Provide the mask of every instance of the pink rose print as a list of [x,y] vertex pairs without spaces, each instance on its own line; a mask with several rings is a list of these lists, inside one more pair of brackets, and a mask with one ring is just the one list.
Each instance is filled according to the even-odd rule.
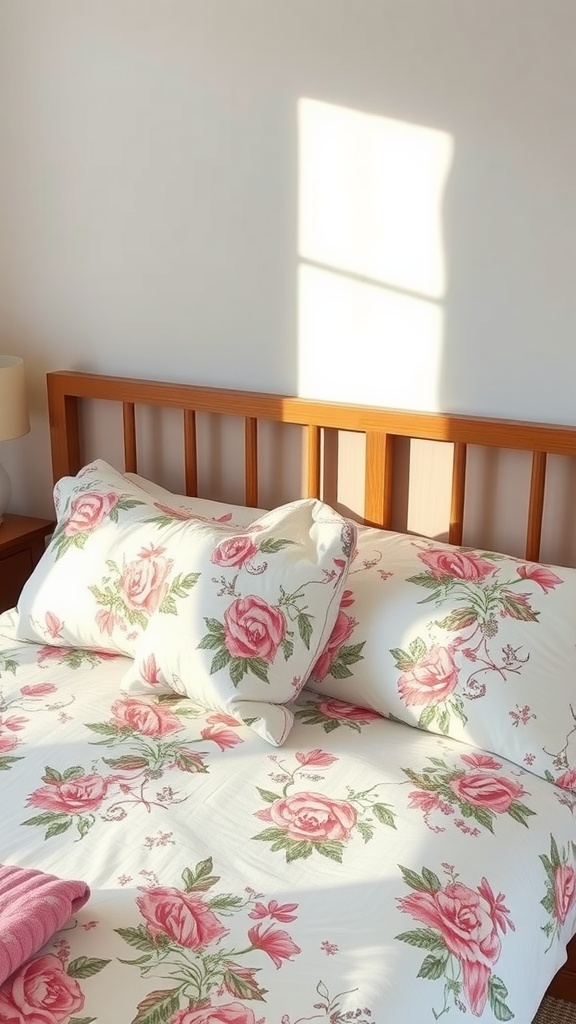
[[555,784],[561,788],[568,790],[576,790],[576,770],[569,769],[555,780]]
[[418,556],[439,580],[455,577],[462,580],[475,582],[482,579],[495,571],[495,565],[475,554],[454,550],[432,549],[425,551],[418,552]]
[[339,759],[335,756],[327,753],[318,748],[308,752],[296,752],[295,757],[298,762],[303,766],[324,767],[329,767]]
[[458,680],[458,670],[450,650],[434,644],[412,668],[401,675],[398,681],[398,688],[402,699],[406,705],[432,705],[440,703],[448,697],[456,687]]
[[249,536],[240,536],[223,540],[214,550],[211,557],[211,561],[218,566],[227,567],[240,567],[252,558],[258,553],[258,548]]
[[238,598],[224,611],[225,644],[231,656],[239,658],[259,658],[271,663],[274,659],[278,648],[284,639],[287,627],[285,616],[279,608],[270,605],[262,599],[252,594],[244,598]]
[[18,740],[16,736],[14,736],[12,732],[8,731],[4,725],[0,722],[0,754],[5,754],[15,749],[18,744]]
[[357,815],[355,808],[348,802],[333,799],[317,793],[303,792],[278,800],[271,804],[269,811],[272,822],[286,831],[289,837],[296,840],[307,840],[313,842],[344,841],[350,838],[351,831],[356,823]]
[[332,665],[337,658],[341,647],[351,636],[357,624],[356,620],[340,610],[331,634],[326,645],[316,661],[311,673],[311,678],[317,681],[322,681],[329,672]]
[[233,748],[234,746],[243,742],[243,738],[229,728],[221,726],[210,725],[201,730],[201,735],[203,739],[214,741],[222,751]]
[[574,870],[570,865],[565,864],[561,864],[556,867],[554,878],[554,901],[555,915],[560,924],[564,924],[567,916],[576,901],[576,874]]
[[268,916],[282,922],[286,923],[295,920],[297,915],[293,912],[298,909],[298,904],[293,903],[289,904],[278,904],[276,900],[271,900],[267,906],[260,902],[256,902],[253,910],[249,913],[249,917],[257,920],[262,919]]
[[221,938],[228,933],[216,916],[201,898],[170,887],[157,887],[141,890],[143,894],[135,899],[140,911],[147,922],[149,932],[154,936],[165,936],[185,948],[198,950]]
[[464,993],[474,1015],[481,1016],[487,1000],[491,969],[498,959],[501,951],[501,941],[497,931],[497,925],[504,933],[509,922],[507,909],[503,906],[501,893],[496,899],[486,879],[482,879],[482,885],[475,891],[459,882],[452,882],[434,891],[416,891],[398,900],[399,910],[410,915],[425,925],[439,932],[447,948],[458,960],[462,969]]
[[48,610],[45,615],[46,631],[53,640],[61,638],[61,634],[64,624],[55,614]]
[[506,813],[513,802],[521,798],[525,792],[522,786],[513,780],[480,772],[468,772],[450,781],[450,787],[460,800],[479,807],[483,807],[498,813]]
[[142,676],[143,680],[152,686],[158,685],[160,683],[159,672],[154,654],[153,653],[142,659],[140,666],[140,673]]
[[473,768],[491,770],[495,771],[501,769],[502,767],[501,763],[491,756],[483,753],[462,754],[460,759]]
[[169,708],[151,704],[136,698],[125,698],[114,702],[111,709],[115,725],[120,729],[129,729],[145,736],[161,738],[183,729],[182,723]]
[[527,580],[535,581],[542,589],[546,593],[563,582],[558,576],[545,566],[541,565],[520,565],[517,571],[519,576]]
[[79,495],[72,500],[68,519],[64,527],[64,534],[69,537],[78,533],[90,531],[97,527],[115,506],[118,502],[119,496],[113,493],[98,493],[92,492]]
[[214,712],[207,716],[206,721],[211,724],[218,724],[238,728],[241,723],[233,717],[223,712]]
[[158,608],[167,592],[168,586],[167,580],[173,565],[173,560],[164,558],[161,552],[165,549],[143,549],[140,553],[138,558],[127,565],[121,575],[119,582],[119,588],[127,607],[142,610],[151,615]]
[[178,1011],[170,1020],[169,1024],[256,1024],[256,1018],[250,1009],[236,1002],[214,1006],[210,1004],[197,1008]]
[[[25,697],[33,697],[31,698],[46,696],[56,692],[56,686],[51,683],[39,683],[37,684],[26,685],[20,688],[21,694]],[[56,648],[50,648],[51,653],[59,650]]]
[[293,956],[301,952],[299,948],[285,931],[277,929],[272,925],[262,931],[262,923],[249,928],[248,937],[253,947],[261,950],[268,954],[273,961],[277,969],[281,968],[283,960],[291,960]]
[[326,717],[341,720],[346,720],[360,724],[367,724],[382,717],[379,713],[370,709],[357,707],[358,706],[336,699],[322,700],[317,705],[318,711]]
[[0,989],[0,1020],[9,1024],[68,1024],[71,1016],[81,1010],[84,1005],[84,997],[77,981],[66,973],[63,964],[57,956],[49,954],[30,961],[9,978]]
[[52,781],[48,784],[34,791],[27,800],[28,805],[59,813],[74,814],[82,814],[92,812],[98,809],[105,797],[112,779],[104,777],[98,774],[90,774],[69,780]]

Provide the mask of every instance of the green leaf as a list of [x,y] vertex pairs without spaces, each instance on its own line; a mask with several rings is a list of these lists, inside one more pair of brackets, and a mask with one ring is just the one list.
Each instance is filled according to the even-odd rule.
[[398,648],[390,649],[390,653],[394,659],[396,668],[397,668],[401,671],[410,671],[414,666],[414,661],[409,654],[402,649]]
[[439,878],[434,872],[423,866],[422,873],[422,877],[431,892],[435,892],[441,889],[442,885]]
[[86,723],[86,727],[87,727],[98,734],[115,738],[122,735],[127,730],[120,730],[118,727],[106,722],[98,722],[96,723]]
[[294,644],[292,640],[287,637],[285,637],[282,642],[281,645],[285,660],[287,661],[293,655],[294,649]]
[[308,841],[299,841],[297,842],[290,842],[286,847],[286,861],[289,862],[299,859],[304,859],[310,857],[313,851],[313,844]]
[[19,756],[7,755],[4,756],[0,757],[0,771],[5,771],[10,770],[14,763],[18,761],[24,759]]
[[211,910],[221,913],[229,913],[241,908],[244,902],[243,897],[230,894],[221,894],[214,897],[208,901]]
[[150,936],[144,925],[140,925],[136,927],[119,928],[115,929],[116,933],[122,938],[131,946],[145,952],[156,952],[159,948],[157,943]]
[[259,551],[264,554],[272,554],[280,552],[285,548],[294,544],[296,542],[286,539],[280,539],[268,538],[261,542],[259,546]]
[[86,979],[100,972],[111,961],[107,959],[89,958],[85,956],[81,956],[69,963],[66,972],[69,976],[78,979]]
[[430,887],[424,879],[414,871],[412,869],[406,868],[401,865],[398,865],[402,873],[405,883],[415,890],[420,891],[427,892],[431,891]]
[[63,781],[63,777],[61,773],[54,769],[50,767],[45,767],[44,774],[41,780],[47,783],[55,782],[59,782]]
[[75,1017],[70,1017],[68,1024],[92,1024],[98,1019],[94,1017],[81,1017],[83,1018]]
[[431,571],[421,572],[410,577],[406,578],[406,582],[414,583],[416,585],[425,587],[429,589],[438,590],[438,597],[441,593],[440,582],[436,576]]
[[277,842],[278,840],[286,838],[286,834],[282,829],[272,826],[263,830],[263,831],[252,837],[252,839],[273,842]]
[[438,950],[447,950],[443,940],[436,932],[429,928],[417,928],[397,935],[396,939],[403,941],[411,945],[416,947],[433,951]]
[[266,683],[269,683],[268,672],[268,665],[262,658],[254,658],[250,659],[247,659],[247,663],[249,670],[261,680]]
[[169,990],[156,990],[150,993],[137,1005],[138,1013],[131,1024],[165,1024],[175,1014],[179,1007],[181,987]]
[[444,735],[448,734],[450,726],[450,716],[449,712],[445,706],[443,707],[439,707],[438,712],[437,720],[440,731]]
[[436,624],[440,629],[455,631],[461,630],[467,628],[475,623],[477,619],[477,614],[474,608],[465,608],[456,609],[444,618],[440,620],[436,620]]
[[425,642],[419,636],[409,643],[409,653],[414,663],[418,662],[424,658],[427,652],[427,648]]
[[382,824],[395,829],[396,827],[394,812],[386,805],[382,803],[376,803],[372,806],[371,810],[377,820]]
[[532,621],[537,622],[540,612],[534,612],[528,604],[520,601],[516,595],[509,591],[503,591],[501,597],[502,612],[517,620],[524,621]]
[[268,803],[272,803],[280,799],[280,796],[271,791],[261,788],[257,786],[257,789],[262,799]]
[[365,645],[366,641],[364,641],[351,645],[345,645],[340,648],[339,657],[348,665],[356,663],[359,660],[363,660],[362,650]]
[[499,1021],[509,1021],[513,1019],[514,1015],[506,1004],[505,1000],[508,995],[507,988],[501,979],[494,975],[491,975],[488,981],[488,996],[490,1005],[495,1017]]
[[431,954],[428,954],[423,961],[421,966],[418,972],[417,977],[425,978],[431,980],[437,980],[443,976],[445,971],[448,959],[448,951],[445,956],[435,957]]
[[362,838],[365,843],[369,842],[373,838],[374,834],[374,829],[369,823],[359,820],[356,822],[356,827]]
[[[230,662],[230,679],[235,687],[241,682],[247,670],[247,659],[239,658],[231,658],[229,655],[225,663]],[[214,666],[218,656],[212,661],[211,674],[215,671]]]
[[225,633],[224,627],[222,623],[215,619],[206,617],[205,616],[204,620],[209,631],[210,632],[221,636],[223,640]]
[[[228,665],[231,660],[231,656],[226,648],[221,648],[213,658],[211,663],[210,672],[211,675],[219,671]],[[231,675],[233,666],[232,664]],[[241,659],[235,659],[236,661]]]
[[342,723],[338,720],[334,719],[329,719],[324,721],[323,728],[325,733],[329,733],[340,727]]
[[72,818],[64,818],[53,822],[47,829],[45,835],[45,839],[51,838],[55,836],[63,833],[71,827],[72,823]]
[[521,802],[515,801],[510,806],[508,809],[508,814],[515,820],[527,827],[528,827],[528,823],[526,822],[525,818],[536,814],[537,813]]
[[315,848],[317,852],[329,859],[333,860],[339,863],[342,863],[343,843],[336,841],[316,843]]
[[468,721],[467,714],[466,716],[461,698],[457,697],[450,697],[447,704],[450,709],[460,720],[465,726]]
[[236,973],[233,969],[229,969],[224,972],[222,979],[222,983],[229,993],[237,998],[245,1000],[249,999],[262,1001],[267,993],[267,990],[260,987],[253,979],[242,976]]
[[169,591],[164,597],[158,609],[159,613],[177,615],[177,606],[173,594]]
[[425,707],[419,716],[418,727],[425,730],[434,720],[436,716],[437,705],[430,705]]
[[189,573],[184,576],[180,572],[174,579],[170,588],[170,592],[174,597],[185,598],[188,594],[189,590],[193,588],[200,577],[201,573]]
[[67,769],[63,772],[63,779],[67,781],[83,776],[85,772],[82,766],[74,766]]
[[199,862],[193,870],[186,868],[181,877],[187,892],[196,891],[206,891],[214,885],[220,880],[220,876],[216,876],[212,875],[213,867],[213,861],[210,856],[204,860]]
[[297,617],[297,623],[299,634],[308,651],[310,647],[310,642],[313,631],[312,620],[313,622],[313,617],[302,612]]
[[561,862],[558,850],[557,844],[553,836],[551,834],[550,855],[552,864],[555,869],[561,866]]
[[221,649],[226,650],[223,646],[223,638],[213,633],[209,633],[201,639],[197,646],[197,649],[208,650],[217,650]]

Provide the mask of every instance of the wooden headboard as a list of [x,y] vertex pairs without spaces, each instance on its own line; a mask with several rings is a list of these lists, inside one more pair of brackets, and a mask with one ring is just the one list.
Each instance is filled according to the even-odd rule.
[[79,401],[95,399],[121,403],[123,414],[124,471],[138,472],[138,457],[135,407],[154,406],[182,410],[185,493],[196,497],[198,490],[197,413],[241,417],[244,421],[244,461],[245,505],[259,506],[258,441],[261,421],[301,425],[306,431],[306,496],[322,497],[322,460],[325,431],[347,431],[365,435],[365,489],[364,520],[367,524],[391,528],[393,464],[398,438],[410,438],[452,443],[453,447],[451,497],[448,539],[452,544],[462,544],[468,446],[474,445],[532,453],[531,474],[524,555],[531,562],[539,559],[542,530],[547,454],[576,456],[576,427],[446,414],[432,414],[297,398],[289,396],[101,375],[74,371],[54,371],[47,375],[50,426],[54,480],[77,472],[83,464]]

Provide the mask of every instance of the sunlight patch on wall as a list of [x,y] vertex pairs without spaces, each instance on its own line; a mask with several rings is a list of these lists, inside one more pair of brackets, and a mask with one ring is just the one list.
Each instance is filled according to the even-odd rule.
[[447,279],[442,232],[442,201],[453,155],[453,138],[444,132],[308,99],[299,100],[299,388],[301,395],[433,410],[438,407],[438,378],[442,359],[443,305]]

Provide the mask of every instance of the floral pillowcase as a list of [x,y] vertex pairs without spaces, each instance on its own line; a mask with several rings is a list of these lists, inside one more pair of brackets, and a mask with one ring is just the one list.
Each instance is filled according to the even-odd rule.
[[496,553],[459,548],[423,538],[361,527],[340,610],[328,643],[312,670],[307,687],[326,695],[362,706],[419,728],[447,735],[500,755],[569,790],[576,791],[576,570],[535,564]]
[[152,502],[161,511],[166,508],[188,513],[193,517],[202,517],[209,520],[240,526],[247,526],[268,510],[254,507],[242,506],[201,498],[174,493],[140,475],[132,473],[125,473],[124,477],[133,485],[146,492]]
[[[154,614],[149,627],[138,641],[134,663],[124,677],[123,688],[130,693],[167,688],[224,711],[245,722],[269,742],[279,746],[287,736],[294,719],[288,704],[298,695],[335,625],[355,542],[355,528],[330,507],[314,499],[302,499],[264,514],[249,526],[239,530],[221,523],[196,521],[186,524],[191,535],[186,564],[194,582],[178,608],[178,616]],[[165,523],[167,513],[158,515],[159,524]]]

